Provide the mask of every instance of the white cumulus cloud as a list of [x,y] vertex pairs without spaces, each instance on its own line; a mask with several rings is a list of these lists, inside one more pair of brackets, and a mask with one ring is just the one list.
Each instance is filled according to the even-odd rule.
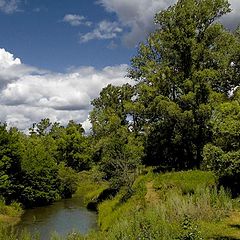
[[33,122],[38,122],[43,118],[50,118],[51,121],[56,121],[65,124],[72,119],[77,122],[84,123],[85,128],[89,128],[88,116],[91,109],[91,101],[98,96],[102,88],[110,84],[117,85],[121,85],[127,82],[131,83],[133,81],[125,77],[128,65],[111,66],[98,70],[93,67],[87,67],[73,68],[65,73],[58,73],[46,71],[22,64],[20,59],[16,58],[5,50],[0,48],[0,68],[4,70],[4,74],[0,73],[0,122],[6,122],[11,126],[15,126],[22,130],[29,128]]
[[91,32],[89,32],[85,34],[80,37],[80,42],[82,43],[87,42],[94,39],[100,39],[98,40],[107,39],[113,39],[117,37],[120,32],[121,34],[122,30],[122,29],[117,22],[111,22],[104,20],[97,24],[97,25],[95,29]]
[[66,14],[63,19],[63,22],[67,22],[68,23],[72,26],[77,26],[82,25],[91,26],[92,23],[89,21],[87,21],[85,17],[81,15],[73,14]]
[[12,54],[8,52],[4,49],[0,49],[0,68],[3,69],[8,68],[14,65],[18,65],[21,64],[21,60],[18,58],[14,58],[13,54]]
[[133,46],[139,42],[145,39],[145,38],[149,32],[153,31],[154,27],[153,20],[155,13],[167,7],[175,2],[175,0],[130,0],[132,1],[126,0],[100,0],[98,1],[108,12],[112,12],[116,13],[120,23],[124,26],[130,28],[129,32],[125,34],[124,38],[124,42],[129,46]]
[[[153,22],[153,19],[156,13],[160,11],[165,9],[171,5],[175,4],[178,1],[174,0],[120,0],[98,0],[97,2],[104,7],[106,11],[110,12],[115,13],[118,18],[119,23],[124,26],[130,29],[124,33],[123,40],[126,45],[131,47],[145,40],[148,34],[154,30],[155,26]],[[232,6],[233,12],[222,18],[222,22],[229,28],[233,28],[240,24],[240,0],[231,0],[229,1]]]

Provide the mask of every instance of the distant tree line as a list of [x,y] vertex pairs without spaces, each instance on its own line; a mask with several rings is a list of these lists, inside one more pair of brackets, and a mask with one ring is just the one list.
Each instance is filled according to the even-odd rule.
[[0,124],[0,191],[1,195],[7,203],[14,201],[20,202],[25,206],[30,207],[48,204],[54,201],[62,198],[69,197],[76,191],[77,185],[77,171],[90,169],[91,156],[88,141],[88,137],[83,136],[84,131],[81,125],[71,121],[64,127],[57,123],[52,124],[47,118],[34,125],[30,130],[30,135],[26,135],[14,128],[7,130],[6,124]]

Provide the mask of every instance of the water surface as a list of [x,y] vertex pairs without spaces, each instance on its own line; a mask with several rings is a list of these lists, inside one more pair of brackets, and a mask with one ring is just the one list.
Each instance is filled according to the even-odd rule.
[[49,206],[41,207],[36,208],[27,210],[23,215],[20,222],[16,228],[21,230],[26,229],[32,233],[39,232],[41,240],[46,240],[50,239],[51,233],[56,232],[62,236],[66,236],[70,232],[74,230],[83,233],[81,234],[86,234],[89,230],[97,228],[97,217],[96,213],[88,210],[83,206],[82,201],[78,198],[68,199],[62,200],[53,204]]

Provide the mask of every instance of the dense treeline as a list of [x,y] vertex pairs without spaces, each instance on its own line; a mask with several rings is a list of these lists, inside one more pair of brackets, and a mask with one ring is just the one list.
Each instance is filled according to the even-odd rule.
[[8,130],[5,124],[0,125],[0,193],[7,203],[16,200],[27,206],[32,206],[49,203],[62,197],[69,197],[76,190],[76,180],[75,173],[94,167],[101,172],[104,179],[109,181],[112,190],[117,190],[124,186],[128,188],[128,194],[133,193],[132,184],[144,166],[155,166],[157,170],[162,171],[197,169],[201,168],[214,171],[220,178],[220,183],[232,189],[233,193],[237,194],[239,190],[240,174],[240,94],[238,87],[240,83],[240,32],[238,28],[235,32],[225,29],[217,20],[223,15],[230,12],[230,6],[227,0],[179,0],[175,5],[159,13],[154,17],[157,28],[148,38],[145,43],[139,45],[137,56],[133,58],[128,74],[137,83],[133,86],[127,84],[120,86],[108,85],[92,103],[93,109],[90,115],[93,130],[89,136],[85,136],[82,126],[72,121],[65,127],[57,123],[50,123],[49,119],[44,119],[30,129],[30,135],[25,135],[14,128]]
[[4,123],[0,127],[0,139],[1,143],[0,158],[0,189],[1,195],[7,203],[17,201],[28,207],[43,205],[48,204],[58,199],[71,196],[76,190],[76,181],[77,183],[76,171],[90,169],[90,153],[88,145],[88,138],[83,135],[84,131],[81,125],[70,121],[66,127],[61,126],[57,123],[52,124],[48,119],[43,119],[40,123],[34,124],[30,131],[30,135],[26,135],[13,128],[7,131],[7,127]]

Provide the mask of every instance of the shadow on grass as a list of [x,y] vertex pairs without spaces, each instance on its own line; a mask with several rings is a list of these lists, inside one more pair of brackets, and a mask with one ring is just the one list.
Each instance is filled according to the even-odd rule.
[[240,229],[240,224],[230,224],[230,227]]

